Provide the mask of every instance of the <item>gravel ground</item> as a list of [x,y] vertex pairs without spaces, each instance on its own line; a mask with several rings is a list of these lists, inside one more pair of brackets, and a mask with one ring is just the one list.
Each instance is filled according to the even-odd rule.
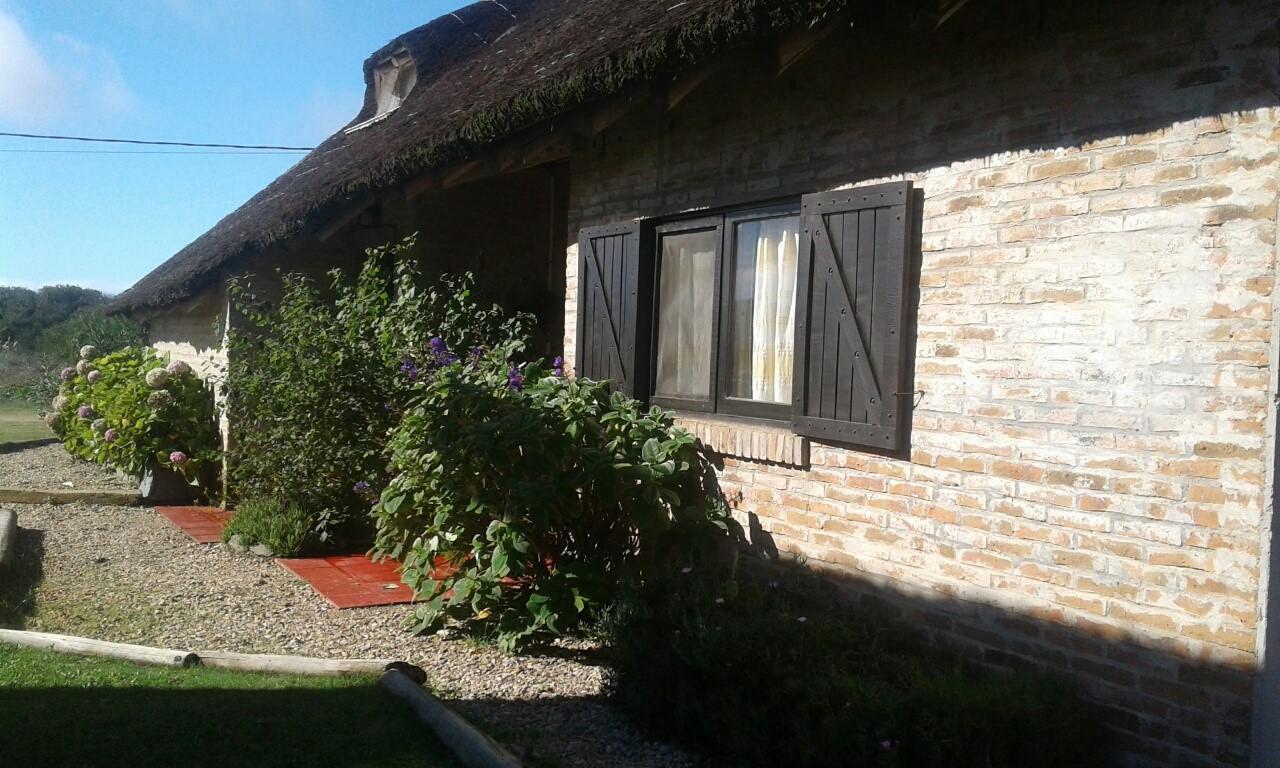
[[182,649],[288,653],[328,657],[405,659],[426,669],[434,686],[459,709],[534,765],[644,767],[695,765],[691,758],[670,746],[646,740],[603,700],[606,670],[591,663],[589,652],[564,647],[540,656],[510,656],[465,639],[411,636],[402,629],[406,605],[337,611],[271,560],[236,554],[221,546],[194,544],[151,509],[76,505],[7,505],[17,510],[21,528],[19,573],[43,572],[25,628]]
[[62,488],[89,489],[115,489],[138,490],[138,479],[119,476],[115,470],[84,461],[71,455],[58,443],[7,453],[0,453],[0,487],[29,488],[44,490],[56,490]]

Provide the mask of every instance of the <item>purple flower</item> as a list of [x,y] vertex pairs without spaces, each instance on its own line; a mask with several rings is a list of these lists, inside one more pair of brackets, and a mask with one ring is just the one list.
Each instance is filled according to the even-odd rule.
[[406,355],[399,370],[406,375],[411,380],[416,380],[419,374],[419,370],[415,361],[411,355]]
[[563,378],[565,374],[564,369],[564,364],[565,362],[563,356],[555,356],[553,363],[553,375],[559,378]]
[[64,382],[71,380],[76,374],[76,369],[73,367],[64,367],[60,373],[60,379]]
[[93,408],[88,405],[82,405],[77,410],[77,414],[79,418],[87,420],[93,418]]
[[361,480],[354,484],[353,489],[354,492],[362,495],[366,493],[370,490],[370,486],[368,482]]
[[102,438],[108,443],[114,443],[119,437],[119,432],[113,428],[111,429],[107,429]]
[[189,460],[188,456],[183,451],[176,450],[171,452],[168,459],[173,463],[180,466],[185,465]]
[[507,376],[508,387],[514,391],[522,391],[524,384],[523,377],[518,367],[512,366],[509,370]]
[[456,356],[450,353],[446,344],[440,337],[434,337],[429,341],[429,345],[435,364],[439,366],[449,365],[458,359]]
[[97,370],[92,370],[87,374],[86,379],[88,383],[95,383],[101,379],[102,375],[101,371]]

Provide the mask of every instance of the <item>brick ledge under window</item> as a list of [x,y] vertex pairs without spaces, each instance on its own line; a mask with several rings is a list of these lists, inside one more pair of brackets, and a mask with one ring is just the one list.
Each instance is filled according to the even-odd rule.
[[699,415],[676,414],[677,423],[696,437],[711,451],[722,455],[800,467],[807,466],[809,459],[809,442],[806,437],[795,434],[785,427],[775,426],[749,421]]

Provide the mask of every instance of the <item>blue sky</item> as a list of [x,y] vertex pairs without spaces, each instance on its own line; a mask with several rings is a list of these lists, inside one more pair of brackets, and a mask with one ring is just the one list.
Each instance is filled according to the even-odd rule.
[[[361,64],[369,53],[399,34],[463,4],[463,0],[0,0],[0,131],[206,142],[313,146],[356,115],[363,95]],[[245,155],[30,153],[3,150],[146,149],[0,137],[0,285],[78,284],[118,293],[191,241],[298,160],[298,155]]]

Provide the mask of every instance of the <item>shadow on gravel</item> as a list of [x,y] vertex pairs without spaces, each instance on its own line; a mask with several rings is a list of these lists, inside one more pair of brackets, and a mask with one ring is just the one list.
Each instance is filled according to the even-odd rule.
[[43,579],[44,531],[21,528],[20,518],[16,542],[16,554],[12,567],[8,569],[0,569],[0,627],[16,629],[23,629],[26,618],[35,611],[34,597],[36,589]]

